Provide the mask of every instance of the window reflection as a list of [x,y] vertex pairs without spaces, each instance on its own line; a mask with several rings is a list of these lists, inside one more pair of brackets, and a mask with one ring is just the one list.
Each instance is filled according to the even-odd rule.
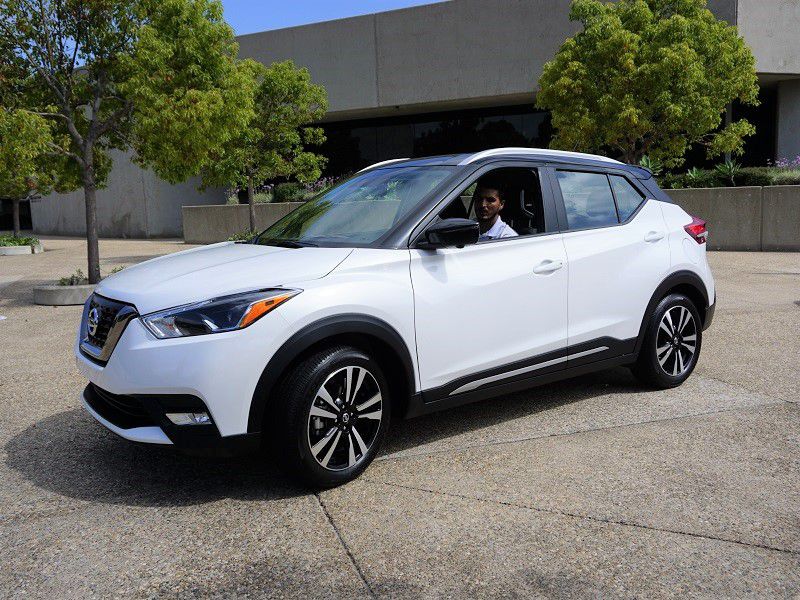
[[330,159],[325,174],[338,175],[356,171],[372,163],[393,158],[412,157],[471,152],[502,146],[546,147],[552,135],[549,114],[526,106],[507,107],[466,110],[323,124],[328,139],[321,151]]

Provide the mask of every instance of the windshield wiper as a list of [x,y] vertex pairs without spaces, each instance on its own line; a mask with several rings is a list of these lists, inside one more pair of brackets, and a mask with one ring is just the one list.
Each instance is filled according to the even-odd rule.
[[282,247],[291,248],[316,247],[319,245],[313,242],[283,239],[267,239],[258,241],[259,244]]

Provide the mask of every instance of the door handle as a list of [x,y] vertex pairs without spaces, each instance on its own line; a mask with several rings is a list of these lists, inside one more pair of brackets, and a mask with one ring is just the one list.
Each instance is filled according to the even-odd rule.
[[563,260],[552,260],[548,259],[543,261],[535,267],[534,266],[533,273],[536,274],[546,274],[551,273],[563,267]]
[[660,231],[650,231],[645,235],[644,240],[651,243],[658,241],[664,238],[664,232]]

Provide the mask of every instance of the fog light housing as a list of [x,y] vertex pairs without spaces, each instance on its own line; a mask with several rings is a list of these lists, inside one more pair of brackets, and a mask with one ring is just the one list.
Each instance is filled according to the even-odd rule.
[[188,425],[205,425],[211,423],[211,419],[207,412],[189,412],[185,413],[166,413],[166,417],[174,424],[179,426]]

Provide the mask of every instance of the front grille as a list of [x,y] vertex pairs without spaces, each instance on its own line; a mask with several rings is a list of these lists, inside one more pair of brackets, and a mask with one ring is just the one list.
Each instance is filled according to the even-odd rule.
[[85,306],[81,329],[81,349],[86,356],[99,363],[104,365],[108,360],[129,321],[138,315],[135,309],[132,305],[106,298],[94,293]]
[[108,299],[94,294],[90,303],[89,310],[96,308],[100,316],[94,335],[87,330],[87,339],[95,346],[102,349],[107,341],[108,335],[113,325],[120,310],[128,305]]
[[102,417],[114,425],[123,429],[156,425],[156,422],[145,409],[140,400],[133,396],[113,394],[93,384],[89,384],[86,390],[85,396],[88,404]]

